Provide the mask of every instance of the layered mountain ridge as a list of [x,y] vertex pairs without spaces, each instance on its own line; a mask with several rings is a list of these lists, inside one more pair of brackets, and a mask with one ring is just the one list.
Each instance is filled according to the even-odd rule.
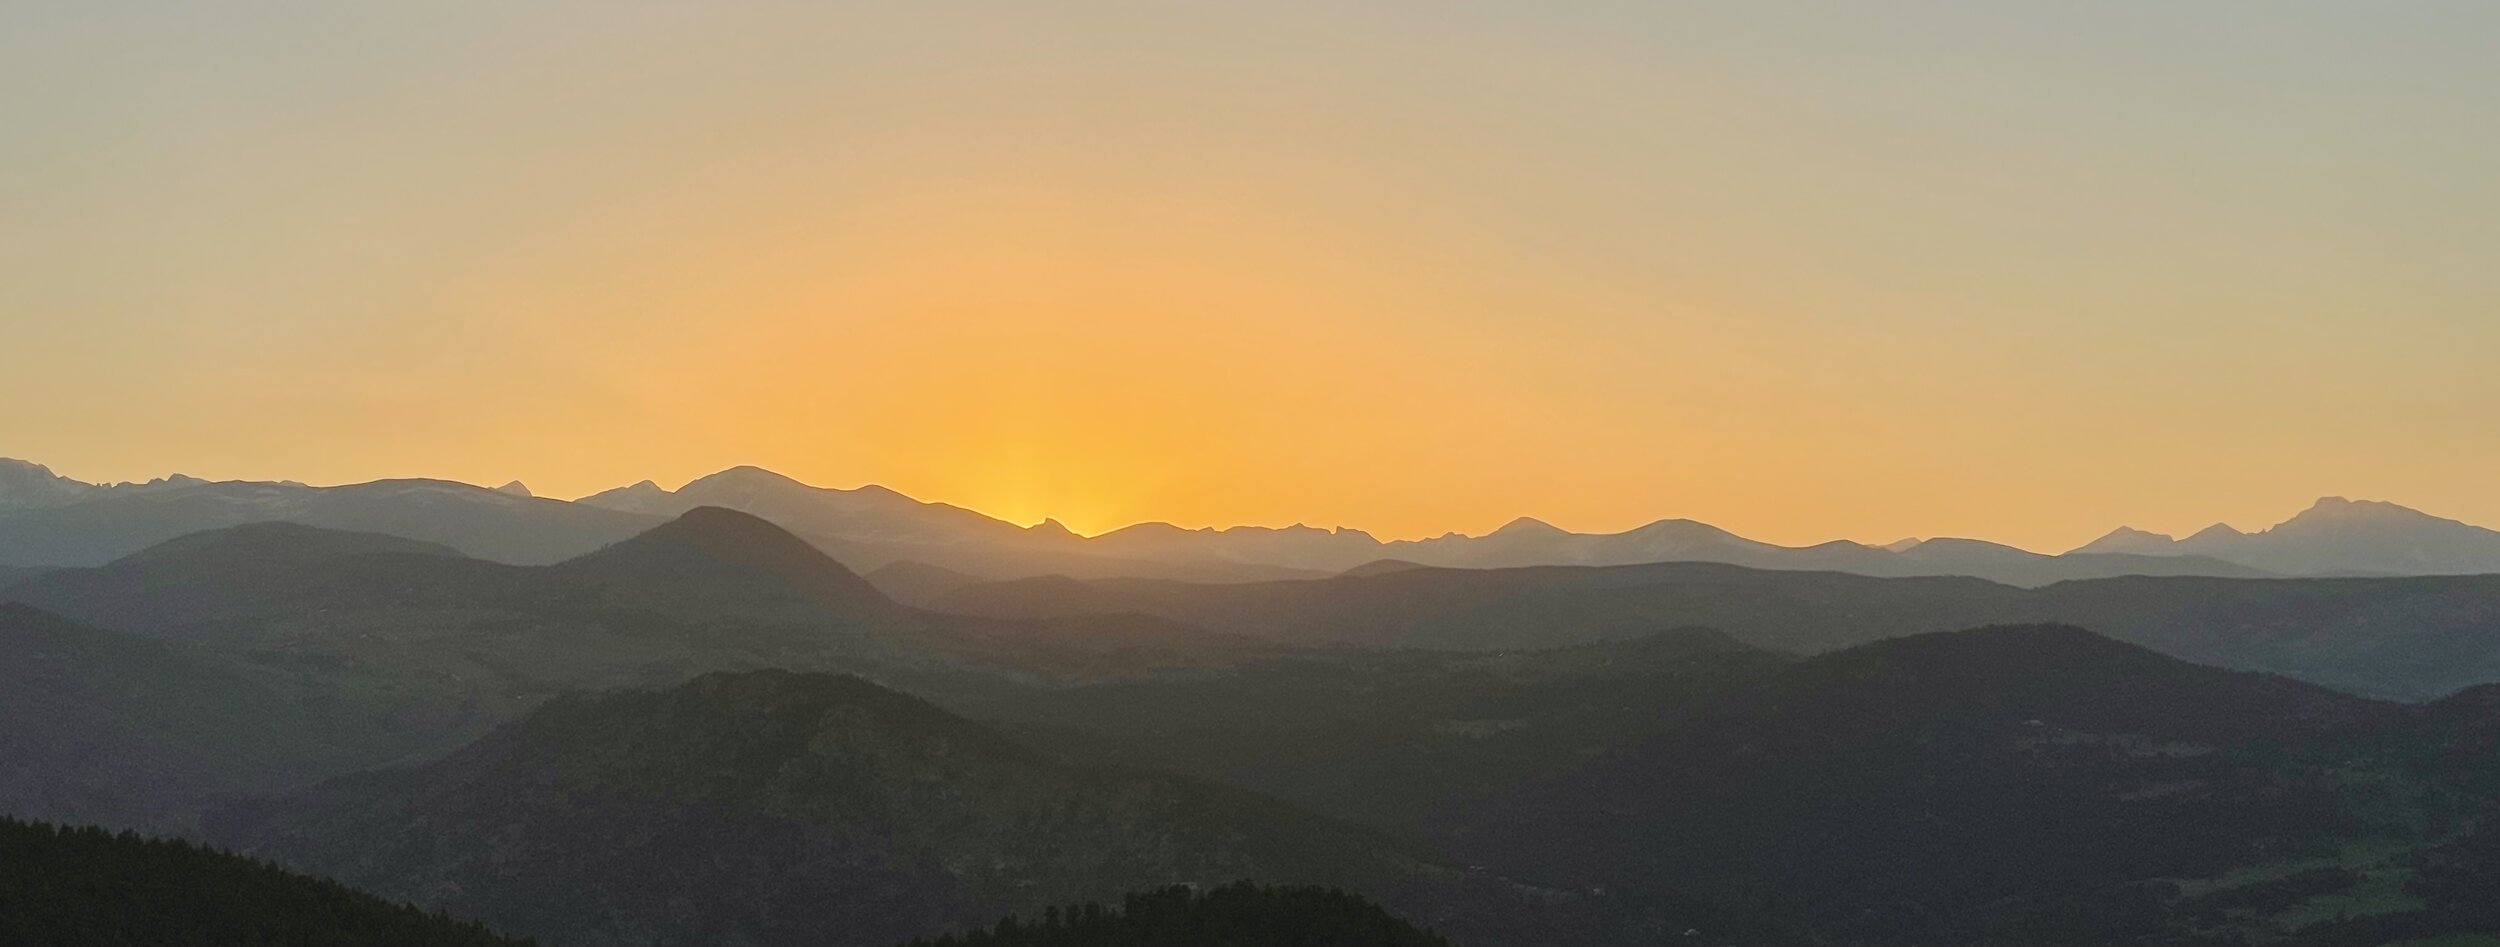
[[1775,570],[1835,571],[1883,577],[1962,575],[2022,586],[2132,575],[2234,577],[2482,574],[2500,572],[2500,532],[2386,503],[2330,497],[2275,527],[2248,533],[2220,524],[2184,539],[2123,527],[2078,549],[2054,556],[1976,539],[1941,537],[1874,545],[1843,540],[1796,547],[1759,542],[1692,519],[1666,519],[1620,533],[1575,533],[1523,516],[1486,535],[1384,541],[1361,530],[1305,526],[1201,528],[1145,522],[1087,538],[1052,520],[1026,528],[950,504],[926,502],[874,484],[848,489],[813,486],[756,466],[733,467],[670,490],[648,480],[567,502],[534,496],[516,481],[494,489],[438,480],[388,480],[326,488],[290,482],[207,481],[178,476],[143,484],[89,485],[24,461],[0,460],[0,567],[94,565],[175,536],[240,523],[281,520],[430,541],[470,556],[517,564],[547,564],[589,552],[702,506],[735,509],[776,523],[862,574],[898,565],[917,582],[947,571],[986,580],[1057,574],[1080,578],[1152,578],[1199,582],[1245,582],[1321,577],[1389,559],[1450,569],[1555,565],[1606,566],[1678,561],[1716,562]]

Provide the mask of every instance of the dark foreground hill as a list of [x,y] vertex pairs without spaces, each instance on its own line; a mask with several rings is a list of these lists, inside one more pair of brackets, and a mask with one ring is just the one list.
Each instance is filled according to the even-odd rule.
[[1118,906],[1089,903],[1048,909],[1038,917],[1010,917],[989,928],[912,942],[908,947],[1450,947],[1447,941],[1394,916],[1359,896],[1337,890],[1312,887],[1272,887],[1236,882],[1209,890],[1175,887],[1131,894]]
[[1700,931],[1701,943],[2376,943],[2441,933],[2495,931],[2473,888],[2500,870],[2491,772],[2500,772],[2500,703],[2477,691],[2424,707],[2367,700],[2272,676],[2193,665],[2072,628],[2028,626],[1906,637],[1792,662],[1681,636],[1529,654],[1407,657],[1404,670],[1377,666],[1398,655],[1299,659],[1217,673],[1103,684],[993,705],[980,713],[1023,738],[1076,753],[1121,755],[1269,791],[1310,809],[1412,836],[1518,884],[1583,893],[1618,943],[1655,943],[1660,932]]
[[1053,904],[1178,883],[1214,884],[1241,878],[1349,887],[1427,916],[1457,909],[1457,875],[1369,833],[1305,815],[1261,797],[1187,779],[1062,765],[920,701],[850,677],[769,672],[709,675],[679,688],[566,697],[444,760],[418,768],[359,776],[212,816],[211,835],[222,843],[382,893],[564,943],[885,944]]
[[497,937],[480,925],[391,903],[331,882],[287,872],[266,864],[180,841],[151,839],[94,828],[67,828],[0,817],[0,943],[56,947],[294,947],[311,944],[326,947],[500,947],[530,943]]

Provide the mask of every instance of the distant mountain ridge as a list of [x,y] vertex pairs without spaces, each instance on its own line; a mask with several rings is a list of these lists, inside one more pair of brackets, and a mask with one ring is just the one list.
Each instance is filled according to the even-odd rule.
[[2391,503],[2325,497],[2305,511],[2266,530],[2249,533],[2218,523],[2182,540],[2124,527],[2080,549],[2078,553],[2124,553],[2158,556],[2203,556],[2235,562],[2272,572],[2299,575],[2415,575],[2500,573],[2500,531],[2437,517]]
[[282,520],[431,541],[471,556],[516,564],[546,564],[588,552],[701,506],[746,512],[781,525],[863,575],[901,564],[891,577],[910,587],[953,573],[985,581],[1047,575],[1233,583],[1321,577],[1389,560],[1446,568],[1713,562],[1776,570],[1838,571],[1880,577],[1963,575],[2031,588],[2070,580],[2142,575],[2248,578],[2331,575],[2500,574],[2500,532],[2386,503],[2328,498],[2282,524],[2251,534],[2221,524],[2184,539],[2124,527],[2078,549],[2054,556],[1976,539],[1944,537],[1872,545],[1843,539],[1799,548],[1761,542],[1691,519],[1665,519],[1618,533],[1574,533],[1525,516],[1485,535],[1385,541],[1358,529],[1248,526],[1190,529],[1153,521],[1086,538],[1053,521],[1026,528],[951,504],[926,502],[874,484],[848,489],[813,486],[755,466],[733,467],[669,490],[647,480],[569,502],[537,497],[517,481],[493,489],[441,480],[389,480],[327,488],[288,482],[210,482],[178,475],[144,484],[88,485],[25,461],[0,459],[0,567],[95,565],[174,536],[240,523]]
[[0,566],[97,566],[176,537],[223,527],[281,521],[333,529],[384,534],[435,543],[478,558],[528,566],[560,561],[634,535],[663,519],[441,480],[409,478],[320,488],[295,482],[207,481],[178,475],[144,484],[93,485],[57,477],[39,465],[0,458]]

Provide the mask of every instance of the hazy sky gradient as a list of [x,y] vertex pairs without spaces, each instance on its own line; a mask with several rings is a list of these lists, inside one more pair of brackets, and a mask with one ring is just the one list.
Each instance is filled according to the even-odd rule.
[[16,4],[0,39],[0,450],[85,479],[448,477],[571,496],[648,477],[668,484],[743,462],[838,486],[870,482],[1028,522],[1051,515],[1087,533],[1134,521],[1354,525],[1391,537],[1485,530],[1522,513],[1590,531],[1685,515],[1776,542],[1966,534],[2061,550],[2120,523],[2185,533],[2216,519],[2262,526],[2327,493],[2377,497],[2500,524],[2500,5],[2486,2],[1793,3],[526,3]]

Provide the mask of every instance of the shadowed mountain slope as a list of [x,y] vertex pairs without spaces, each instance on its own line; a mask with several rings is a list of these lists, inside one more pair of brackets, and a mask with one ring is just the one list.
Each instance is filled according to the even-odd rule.
[[[2477,847],[2496,805],[2477,773],[2497,770],[2479,691],[2421,709],[2361,699],[2280,678],[2197,666],[2065,626],[2011,626],[1889,640],[1791,663],[1685,635],[1634,643],[1472,658],[1411,653],[1407,670],[1354,673],[1345,664],[1281,662],[1198,675],[1102,684],[992,705],[979,712],[1030,741],[1082,753],[1147,760],[1267,789],[1314,810],[1412,835],[1518,883],[1590,893],[1623,944],[1695,928],[1702,943],[2374,943],[2455,931],[2485,931],[2465,890],[2500,863]],[[1384,748],[1394,763],[1361,762]]]
[[216,837],[307,870],[566,943],[884,944],[1057,903],[1166,884],[1256,878],[1350,887],[1431,911],[1455,875],[1360,832],[1298,814],[1274,802],[1190,780],[1063,766],[915,699],[846,676],[758,672],[711,675],[673,689],[566,697],[434,765],[352,778],[217,817]]
[[154,945],[160,947],[286,947],[311,943],[331,947],[396,947],[421,944],[436,947],[518,947],[529,942],[497,937],[479,925],[429,914],[329,882],[287,872],[259,862],[182,842],[0,818],[0,942],[33,945]]
[[104,631],[14,603],[0,603],[0,812],[45,819],[171,830],[185,828],[196,811],[221,797],[282,789],[317,776],[383,763],[408,749],[384,738],[382,726],[341,706],[334,691],[288,673],[188,647]]
[[[224,673],[191,678],[210,682],[239,674],[290,696],[262,712],[218,711],[195,723],[255,720],[274,735],[317,733],[335,721],[355,751],[258,771],[295,781],[454,748],[564,690],[670,685],[709,671],[781,668],[858,673],[935,697],[961,696],[1169,668],[1234,663],[1273,655],[1279,646],[1144,616],[1022,621],[930,614],[899,607],[814,548],[759,518],[707,508],[593,553],[553,566],[523,567],[465,558],[414,541],[285,524],[252,524],[169,541],[103,567],[49,571],[0,594],[84,623],[137,651],[187,654]],[[10,791],[56,799],[149,799],[148,825],[177,824],[215,791],[278,788],[292,783],[172,778],[145,742],[98,752],[92,779],[75,765],[25,771]],[[145,663],[105,662],[97,674],[117,687],[150,687]],[[232,748],[243,734],[197,735],[169,742],[215,756]],[[60,758],[85,766],[71,745]]]

